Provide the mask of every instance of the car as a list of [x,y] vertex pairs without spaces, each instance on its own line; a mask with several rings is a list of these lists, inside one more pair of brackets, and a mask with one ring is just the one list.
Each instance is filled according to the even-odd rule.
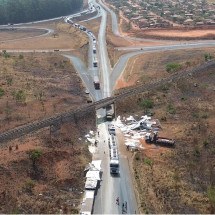
[[91,93],[86,89],[85,92],[87,94]]

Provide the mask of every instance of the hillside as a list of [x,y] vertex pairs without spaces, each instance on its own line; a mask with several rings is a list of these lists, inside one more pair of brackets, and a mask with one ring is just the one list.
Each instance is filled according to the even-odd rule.
[[215,105],[214,88],[215,81],[214,74],[214,68],[212,67],[197,74],[169,83],[151,91],[131,97],[121,102],[117,103],[117,111],[119,115],[124,116],[143,116],[146,110],[141,104],[145,101],[151,101],[152,107],[149,112],[153,113],[153,118],[159,119],[161,123],[161,129],[158,136],[173,138],[176,140],[176,148],[168,148],[147,144],[142,139],[142,142],[145,148],[135,154],[133,165],[134,174],[139,195],[141,212],[153,214],[160,213],[186,214],[211,213],[215,213],[214,191],[215,159],[214,136],[215,114],[214,103]]
[[67,15],[76,11],[80,10],[83,4],[83,0],[45,0],[47,1],[41,0],[15,0],[17,1],[11,0],[0,0],[0,24],[17,23],[27,22],[45,19]]

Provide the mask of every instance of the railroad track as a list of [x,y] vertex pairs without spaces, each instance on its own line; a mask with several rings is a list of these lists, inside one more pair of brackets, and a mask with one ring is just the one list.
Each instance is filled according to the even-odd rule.
[[85,105],[75,110],[72,110],[59,114],[40,120],[20,126],[16,128],[9,130],[0,134],[0,143],[6,142],[20,137],[37,131],[44,128],[65,123],[74,120],[78,114],[88,112],[93,110],[102,108],[117,101],[121,100],[129,96],[151,90],[163,85],[187,76],[200,72],[204,71],[204,70],[215,66],[215,61],[211,61],[206,63],[191,70],[184,70],[176,73],[167,78],[166,78],[146,84],[134,87],[131,87],[127,89],[123,90],[117,95],[103,99],[94,103]]

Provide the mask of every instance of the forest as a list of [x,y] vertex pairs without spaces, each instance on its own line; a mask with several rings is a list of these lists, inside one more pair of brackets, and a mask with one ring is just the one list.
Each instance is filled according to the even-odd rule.
[[83,0],[0,0],[0,24],[17,23],[29,22],[39,20],[47,19],[62,16],[68,15],[81,9],[81,8],[83,4]]

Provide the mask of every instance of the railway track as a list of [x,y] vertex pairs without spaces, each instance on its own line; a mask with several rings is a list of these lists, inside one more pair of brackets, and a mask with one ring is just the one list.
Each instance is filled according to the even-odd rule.
[[184,70],[174,74],[167,78],[166,78],[146,84],[134,87],[131,87],[127,89],[123,90],[117,95],[100,100],[91,104],[84,105],[76,110],[72,110],[59,114],[40,120],[20,126],[16,128],[7,131],[0,134],[0,143],[6,142],[23,136],[37,131],[44,128],[56,125],[60,125],[67,122],[74,120],[78,114],[88,112],[93,110],[102,108],[117,101],[121,100],[129,96],[151,90],[163,85],[179,79],[196,73],[205,71],[207,69],[215,66],[215,61],[211,61],[206,63],[191,70]]

